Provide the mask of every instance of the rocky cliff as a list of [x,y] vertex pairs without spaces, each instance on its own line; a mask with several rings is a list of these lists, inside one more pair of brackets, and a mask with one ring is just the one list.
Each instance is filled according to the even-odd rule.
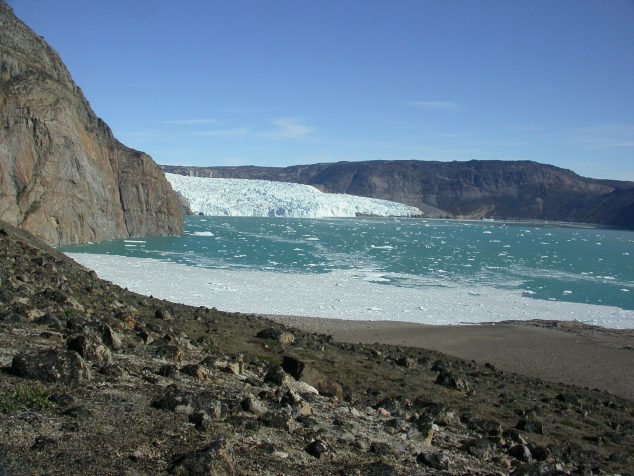
[[52,245],[104,240],[130,236],[176,234],[182,233],[183,215],[181,205],[161,171],[148,155],[128,148],[117,141],[108,126],[96,116],[55,51],[16,17],[8,4],[0,0],[0,219],[28,230]]
[[417,207],[430,217],[481,218],[568,221],[634,228],[634,182],[584,178],[569,170],[529,161],[473,161],[462,162],[398,161],[343,162],[293,166],[285,168],[263,167],[196,167],[162,166],[165,171],[185,175],[261,179],[309,184],[327,192],[342,193],[392,200]]

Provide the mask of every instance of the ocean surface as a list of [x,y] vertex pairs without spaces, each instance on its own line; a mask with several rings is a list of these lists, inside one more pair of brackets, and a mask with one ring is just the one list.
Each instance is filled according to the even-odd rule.
[[438,324],[476,323],[509,319],[573,319],[609,327],[634,328],[634,232],[591,228],[488,222],[386,218],[314,219],[188,216],[185,236],[124,240],[61,248],[105,278],[136,291],[183,302],[234,311],[318,316],[351,319],[381,319]]

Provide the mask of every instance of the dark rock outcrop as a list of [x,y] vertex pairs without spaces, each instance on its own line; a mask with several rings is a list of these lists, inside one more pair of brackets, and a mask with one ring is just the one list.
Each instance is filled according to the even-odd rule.
[[215,167],[161,166],[166,172],[205,177],[257,179],[310,184],[325,192],[350,194],[390,200],[418,207],[427,217],[452,218],[484,218],[580,222],[634,228],[634,182],[585,178],[569,170],[530,161],[488,161],[442,162],[413,161],[378,161],[323,163],[282,168],[246,166],[242,167]]
[[115,139],[110,129],[94,112],[55,51],[15,16],[12,10],[4,1],[0,0],[0,219],[25,229],[52,245],[69,244],[134,236],[180,234],[183,228],[183,212],[181,204],[161,171],[148,155],[126,147]]
[[25,354],[19,354],[13,357],[11,371],[18,376],[38,380],[45,382],[61,382],[70,385],[76,385],[89,381],[91,377],[90,371],[84,361],[77,352],[71,351],[60,351],[51,349],[35,353]]

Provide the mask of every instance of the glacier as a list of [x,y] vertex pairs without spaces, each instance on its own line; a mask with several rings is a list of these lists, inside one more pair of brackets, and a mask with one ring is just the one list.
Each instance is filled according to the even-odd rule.
[[319,218],[364,216],[401,217],[421,216],[422,212],[418,208],[385,200],[355,196],[346,194],[331,194],[322,192],[309,185],[261,180],[193,177],[167,173],[165,175],[174,190],[186,200],[192,212],[210,216],[246,216],[269,217]]

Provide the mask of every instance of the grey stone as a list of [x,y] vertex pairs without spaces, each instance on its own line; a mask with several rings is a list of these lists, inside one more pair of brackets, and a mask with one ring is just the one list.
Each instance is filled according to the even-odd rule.
[[12,361],[12,372],[16,375],[21,377],[39,380],[46,382],[57,382],[69,385],[78,385],[87,382],[91,379],[91,373],[86,363],[78,353],[74,351],[62,351],[50,349],[35,353],[25,354],[19,354],[14,357]]
[[441,453],[437,452],[433,453],[422,452],[418,454],[416,459],[418,463],[422,464],[429,467],[440,470],[450,470],[450,462],[449,458]]
[[179,476],[232,476],[238,474],[235,461],[235,455],[231,444],[223,439],[219,439],[212,442],[206,446],[194,452],[179,456],[172,462],[168,468],[168,473]]
[[462,378],[455,375],[447,371],[441,371],[436,380],[436,383],[446,387],[452,388],[463,391],[467,392],[469,390],[469,386],[467,382]]
[[309,444],[305,449],[307,453],[316,458],[320,458],[325,455],[332,452],[332,449],[327,443],[320,439],[316,439]]
[[89,335],[80,335],[69,339],[67,346],[69,350],[73,350],[77,352],[85,359],[94,362],[106,364],[109,364],[113,362],[112,354],[109,349],[96,337]]

